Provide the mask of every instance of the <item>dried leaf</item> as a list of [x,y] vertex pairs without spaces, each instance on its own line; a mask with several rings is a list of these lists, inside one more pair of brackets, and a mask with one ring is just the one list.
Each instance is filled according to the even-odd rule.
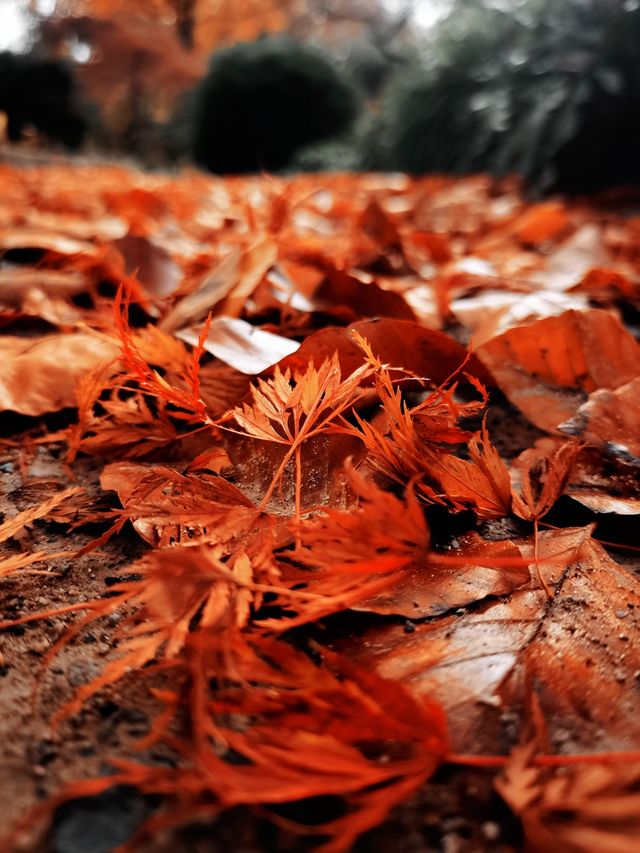
[[601,448],[607,453],[629,464],[640,465],[640,441],[639,437],[640,413],[640,377],[612,390],[604,389],[594,391],[586,402],[578,410],[575,416],[557,427],[563,432],[577,436],[592,445]]
[[500,518],[508,515],[511,505],[511,496],[509,474],[504,463],[490,441],[485,427],[482,431],[469,440],[468,447],[470,459],[466,460],[450,455],[437,454],[432,451],[425,453],[424,460],[425,470],[451,503],[457,507],[470,506],[481,519]]
[[[311,361],[303,373],[282,372],[277,365],[272,379],[260,379],[251,387],[252,403],[244,403],[230,412],[228,418],[233,418],[240,429],[226,428],[230,432],[236,432],[253,440],[281,446],[285,452],[277,462],[268,463],[268,470],[273,472],[270,482],[260,501],[260,509],[267,507],[272,495],[282,479],[288,467],[295,468],[295,513],[298,518],[302,507],[302,452],[304,444],[328,434],[341,415],[352,407],[361,393],[360,383],[374,372],[370,365],[364,364],[343,379],[338,358],[335,353],[333,359],[324,361],[317,370]],[[228,443],[229,455],[234,459],[233,443]]]
[[[588,528],[541,532],[538,544],[538,559],[545,583],[556,591],[551,604],[542,590],[525,587],[498,601],[417,626],[409,636],[399,627],[372,628],[355,644],[351,641],[340,645],[360,665],[374,668],[380,675],[410,687],[414,694],[434,696],[447,710],[454,748],[461,752],[490,751],[501,733],[495,709],[510,709],[524,703],[524,691],[533,678],[541,688],[542,709],[549,721],[552,740],[566,719],[571,719],[574,738],[588,750],[614,748],[622,742],[631,749],[640,739],[640,728],[633,712],[633,701],[620,678],[631,679],[640,661],[621,635],[619,612],[636,613],[629,605],[640,606],[640,585],[634,576],[615,564],[590,537]],[[533,564],[533,547],[531,541],[516,543],[523,556]],[[593,684],[595,693],[583,691],[586,682]],[[585,615],[583,624],[576,618],[576,608]],[[598,673],[596,689],[591,673]]]
[[271,238],[264,238],[243,251],[239,249],[233,251],[222,260],[218,267],[205,277],[194,291],[184,296],[164,318],[160,324],[160,328],[168,332],[191,326],[213,311],[227,316],[238,317],[246,301],[268,270],[277,260],[277,249]]
[[554,431],[560,424],[573,416],[590,393],[600,388],[617,388],[640,374],[640,345],[613,316],[603,311],[594,309],[586,312],[569,311],[557,317],[549,317],[520,328],[509,330],[478,347],[478,356],[492,374],[503,392],[535,425],[547,431]]
[[610,460],[604,457],[597,450],[584,450],[578,457],[572,468],[572,472],[566,487],[566,492],[571,498],[598,513],[614,513],[624,516],[640,514],[640,482],[637,467]]
[[497,790],[522,821],[528,848],[533,851],[560,849],[577,853],[590,853],[595,850],[605,853],[626,853],[634,848],[640,829],[638,783],[640,779],[640,767],[636,765],[621,765],[593,764],[553,770],[545,770],[534,765],[532,747],[528,744],[515,748],[502,774],[495,782]]
[[222,478],[205,475],[183,474],[165,467],[151,467],[133,463],[122,462],[106,465],[99,481],[103,489],[116,491],[124,507],[125,514],[141,537],[154,546],[163,548],[175,545],[191,545],[201,540],[216,544],[228,543],[241,535],[249,533],[259,514],[252,503],[234,486]]
[[0,543],[5,541],[19,533],[25,526],[38,519],[51,515],[52,511],[70,498],[83,492],[83,489],[79,487],[70,487],[59,492],[39,505],[23,511],[0,525]]
[[382,614],[399,615],[416,619],[428,616],[439,616],[491,596],[503,595],[529,582],[530,576],[526,563],[516,545],[510,542],[487,542],[475,534],[469,534],[457,543],[454,554],[444,554],[433,552],[416,557],[403,571],[402,576],[390,587],[354,608]]
[[567,442],[560,444],[549,439],[541,439],[536,445],[520,454],[511,467],[511,476],[513,484],[513,509],[515,514],[521,518],[528,520],[538,519],[544,516],[563,493],[573,465],[582,447],[574,442]]
[[570,225],[570,220],[565,205],[557,201],[549,201],[532,206],[513,223],[513,230],[516,238],[523,243],[537,245],[556,239],[565,232]]
[[337,352],[343,374],[349,374],[362,365],[364,357],[352,334],[356,332],[369,343],[373,352],[382,363],[405,369],[407,373],[426,378],[437,385],[443,382],[464,365],[464,370],[484,382],[489,382],[490,376],[474,355],[470,357],[467,351],[446,334],[405,320],[381,319],[359,321],[346,329],[328,328],[316,333],[305,340],[298,351],[280,364],[280,369],[302,369],[311,359],[317,367],[325,359]]
[[[262,330],[240,319],[227,317],[216,317],[211,322],[208,334],[204,341],[204,349],[217,357],[231,367],[245,374],[252,375],[260,373],[298,350],[299,344],[286,338]],[[184,329],[176,333],[178,337],[196,347],[202,330]]]
[[0,340],[0,355],[3,365],[3,371],[0,380],[0,410],[11,410],[27,415],[35,416],[76,405],[75,386],[78,380],[88,372],[99,368],[102,364],[115,358],[119,352],[115,343],[104,338],[88,334],[77,333],[44,336],[36,340],[6,336]]

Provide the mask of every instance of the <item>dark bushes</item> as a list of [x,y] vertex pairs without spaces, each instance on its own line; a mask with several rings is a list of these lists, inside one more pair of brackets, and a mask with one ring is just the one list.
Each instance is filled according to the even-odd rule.
[[388,89],[365,150],[365,167],[414,173],[439,172],[462,174],[483,170],[498,176],[517,172],[535,192],[554,190],[589,192],[621,184],[640,183],[640,63],[637,58],[640,41],[640,11],[635,4],[595,0],[534,0],[506,12],[460,0],[451,18],[444,24],[435,43],[436,56],[426,55],[422,66],[396,76]]
[[31,126],[50,141],[60,143],[70,149],[77,149],[83,141],[86,131],[86,122],[77,99],[75,83],[70,69],[60,61],[42,59],[34,56],[16,54],[6,51],[0,53],[0,110],[7,114],[7,133],[11,141],[20,141],[27,127]]
[[283,169],[299,149],[312,143],[338,136],[351,125],[359,109],[354,91],[322,53],[285,37],[265,37],[255,42],[239,44],[213,55],[208,73],[194,94],[192,151],[195,161],[215,173],[230,174]]

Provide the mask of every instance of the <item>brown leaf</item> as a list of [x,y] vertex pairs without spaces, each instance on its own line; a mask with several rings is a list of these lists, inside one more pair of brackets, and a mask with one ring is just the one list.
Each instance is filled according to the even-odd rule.
[[513,510],[516,515],[529,521],[543,517],[563,493],[573,465],[581,449],[576,442],[567,442],[560,444],[552,439],[542,439],[533,447],[520,454],[511,466],[511,476],[513,484]]
[[352,335],[353,330],[368,341],[374,353],[383,363],[403,368],[414,375],[427,378],[435,384],[442,383],[464,364],[464,370],[483,381],[490,380],[486,371],[473,355],[469,360],[467,351],[446,334],[406,320],[382,319],[358,321],[346,329],[328,328],[312,335],[305,340],[298,351],[280,364],[281,369],[305,366],[310,358],[317,366],[326,358],[337,352],[343,374],[347,374],[363,364],[364,356]]
[[585,449],[579,456],[573,466],[570,478],[566,486],[566,492],[571,498],[598,513],[615,513],[619,515],[640,515],[640,480],[637,467],[608,459],[596,450]]
[[349,274],[341,270],[335,269],[330,271],[315,292],[313,298],[320,311],[325,305],[347,306],[353,309],[356,316],[385,317],[407,320],[416,320],[416,314],[401,294],[381,288],[374,280],[364,281],[353,274]]
[[515,235],[522,243],[537,245],[556,239],[565,232],[570,225],[570,220],[565,206],[562,202],[550,201],[531,206],[514,222],[513,229]]
[[[51,561],[63,558],[70,558],[76,555],[76,551],[66,551],[49,553],[42,551],[31,553],[21,553],[0,559],[0,578],[9,576],[22,570],[29,566],[41,563],[47,564]],[[40,572],[44,574],[50,574],[44,569]],[[35,570],[27,570],[31,572]]]
[[0,229],[0,251],[6,251],[12,249],[43,249],[56,255],[69,256],[81,255],[88,257],[97,257],[99,250],[97,246],[91,242],[71,237],[55,231],[42,230],[26,226]]
[[[304,372],[282,371],[277,364],[272,379],[260,379],[251,387],[251,402],[245,402],[229,412],[226,421],[234,420],[238,427],[225,426],[228,453],[234,464],[238,465],[242,481],[249,489],[252,477],[257,478],[250,494],[255,495],[255,486],[264,480],[255,469],[256,463],[270,478],[259,501],[261,509],[268,506],[278,486],[282,492],[284,477],[289,476],[293,481],[295,515],[299,518],[302,507],[304,481],[309,480],[317,487],[331,486],[331,476],[328,483],[317,480],[328,473],[325,460],[333,454],[331,448],[346,451],[340,460],[340,465],[353,448],[353,439],[332,435],[343,414],[349,411],[362,393],[360,385],[375,370],[369,363],[362,364],[343,379],[337,353],[330,360],[326,360],[317,368],[309,361]],[[303,464],[313,463],[317,456],[321,465],[303,471]],[[253,475],[248,475],[247,466],[253,465]]]
[[[538,547],[539,564],[545,582],[555,590],[550,603],[542,590],[524,587],[495,603],[418,626],[409,636],[399,627],[372,628],[354,645],[352,641],[344,645],[361,665],[372,666],[383,677],[402,682],[417,694],[433,696],[447,709],[455,749],[464,752],[495,749],[495,738],[499,736],[498,713],[524,704],[529,684],[536,684],[552,741],[569,725],[573,742],[585,750],[638,749],[640,728],[635,710],[635,674],[640,668],[640,652],[628,641],[635,629],[636,614],[640,608],[640,584],[634,575],[615,563],[589,535],[588,528],[541,532]],[[534,557],[531,542],[518,544],[527,559]]]
[[485,427],[482,431],[476,434],[468,441],[469,460],[461,459],[449,454],[439,454],[433,451],[425,453],[424,460],[425,471],[439,486],[443,494],[457,507],[470,506],[481,519],[500,518],[508,515],[511,505],[511,496],[509,474],[504,463],[490,441]]
[[71,497],[79,494],[83,492],[82,487],[70,487],[60,491],[37,506],[23,511],[0,525],[0,543],[4,542],[8,539],[16,535],[26,525],[36,520],[50,515],[53,510]]
[[613,316],[603,311],[594,309],[584,312],[569,311],[559,316],[542,319],[527,326],[509,330],[478,347],[478,356],[494,377],[501,390],[537,427],[553,432],[560,424],[573,416],[590,393],[600,388],[617,388],[640,374],[640,345]]
[[522,821],[528,849],[535,851],[562,850],[571,853],[591,853],[596,850],[603,853],[625,853],[634,849],[640,833],[640,795],[638,791],[640,768],[637,764],[592,764],[552,770],[546,770],[533,764],[533,755],[529,744],[515,748],[507,765],[495,784],[500,794]]
[[446,612],[480,601],[488,596],[500,596],[529,582],[530,573],[517,546],[510,542],[487,542],[473,532],[464,537],[458,544],[453,555],[444,555],[434,552],[413,560],[394,584],[363,603],[356,605],[354,609],[418,619],[427,616],[439,616]]
[[160,328],[168,332],[190,326],[201,320],[210,312],[235,317],[239,315],[246,301],[268,270],[277,260],[277,249],[271,238],[264,238],[245,250],[236,249],[224,258],[217,267],[202,280],[194,291],[183,297],[163,319],[160,324]]
[[470,331],[474,345],[477,347],[501,334],[510,328],[528,325],[539,319],[559,315],[569,310],[586,310],[589,306],[588,300],[580,295],[567,294],[552,290],[536,290],[530,294],[503,288],[484,290],[478,294],[459,298],[452,302],[451,310],[455,318]]
[[571,419],[559,425],[561,431],[578,437],[626,463],[640,465],[640,377],[612,390],[604,389],[594,391]]
[[116,491],[124,507],[126,516],[143,539],[156,547],[190,544],[200,541],[215,543],[227,543],[250,531],[259,514],[253,504],[234,486],[222,478],[207,475],[183,474],[169,468],[148,466],[127,462],[107,464],[99,480],[103,489]]
[[0,341],[0,358],[3,364],[3,370],[0,379],[0,410],[11,410],[27,415],[35,416],[76,405],[75,386],[78,380],[88,372],[117,357],[119,349],[114,342],[94,335],[78,333],[50,335],[35,339],[29,339],[5,336]]

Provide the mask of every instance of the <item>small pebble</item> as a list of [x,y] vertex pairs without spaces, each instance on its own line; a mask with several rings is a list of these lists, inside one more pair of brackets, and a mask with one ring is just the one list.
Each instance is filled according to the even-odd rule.
[[615,616],[620,619],[625,619],[628,615],[628,611],[622,610],[616,610],[615,612]]
[[50,647],[50,642],[46,639],[41,639],[39,640],[35,640],[31,645],[28,651],[34,654],[44,654]]
[[456,817],[447,818],[441,821],[441,825],[445,832],[454,832],[464,830],[468,825],[467,820],[461,816],[454,816]]
[[441,837],[442,853],[462,853],[463,849],[463,843],[460,835],[449,833]]
[[99,672],[99,668],[93,661],[88,661],[78,660],[71,663],[67,669],[67,679],[70,685],[76,688],[88,683],[95,678],[96,678]]
[[411,633],[415,632],[416,628],[415,624],[411,621],[407,620],[404,625],[404,632],[407,633]]
[[482,824],[481,829],[482,834],[487,841],[497,841],[500,836],[500,825],[492,821],[488,821]]

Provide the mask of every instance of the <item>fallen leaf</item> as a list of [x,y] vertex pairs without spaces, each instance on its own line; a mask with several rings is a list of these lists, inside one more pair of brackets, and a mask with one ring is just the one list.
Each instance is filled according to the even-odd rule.
[[487,542],[473,532],[458,541],[453,560],[446,558],[451,555],[434,552],[414,560],[403,570],[401,578],[392,585],[361,604],[356,605],[354,609],[389,615],[400,615],[411,619],[438,616],[492,596],[500,596],[528,583],[531,575],[517,546],[510,542]]
[[38,519],[43,518],[50,514],[54,509],[71,497],[80,493],[84,490],[79,487],[70,487],[60,491],[55,495],[36,506],[23,511],[0,525],[0,543],[4,542],[8,539],[16,535],[26,525]]
[[558,201],[549,201],[532,206],[513,223],[513,232],[517,239],[523,243],[536,245],[546,243],[556,239],[566,231],[571,222],[564,204]]
[[521,820],[528,848],[532,851],[545,851],[559,849],[573,853],[591,853],[596,850],[602,853],[626,853],[634,848],[640,832],[640,794],[638,790],[640,766],[631,764],[592,764],[552,770],[534,766],[532,753],[525,745],[514,750],[507,765],[495,784],[499,793]]
[[270,238],[265,238],[244,250],[236,249],[226,256],[214,270],[203,278],[195,290],[184,296],[162,320],[159,325],[162,330],[169,332],[193,325],[211,312],[237,317],[240,313],[246,301],[271,266],[277,261],[277,247]]
[[569,310],[586,310],[589,306],[587,299],[581,295],[567,294],[551,290],[537,290],[533,293],[488,289],[474,296],[461,297],[452,301],[451,310],[454,316],[471,332],[474,345],[477,347],[514,327],[528,325],[537,320],[547,317],[560,315]]
[[5,336],[0,339],[0,355],[3,365],[3,371],[0,377],[0,410],[11,410],[27,415],[35,416],[76,405],[75,390],[76,382],[88,371],[95,370],[102,364],[117,357],[119,347],[112,341],[88,333],[50,335],[34,339]]
[[601,389],[593,392],[572,418],[558,426],[562,432],[577,436],[591,445],[600,448],[610,455],[628,464],[640,465],[640,377],[613,390]]
[[551,439],[541,439],[535,446],[521,453],[511,465],[512,495],[514,513],[521,518],[531,521],[543,517],[563,493],[574,463],[581,449],[580,445],[574,442],[557,443]]
[[366,282],[341,270],[336,269],[328,272],[324,280],[313,294],[314,301],[320,310],[327,305],[347,306],[353,309],[355,316],[366,316],[385,317],[409,320],[416,320],[416,314],[401,294],[380,287],[374,279]]
[[[240,319],[226,316],[213,318],[210,324],[208,334],[204,341],[204,349],[231,367],[247,375],[257,375],[298,350],[299,343],[260,329]],[[197,345],[202,329],[182,329],[176,333],[177,337],[193,346]]]
[[[588,528],[541,532],[539,543],[539,561],[546,583],[555,590],[550,602],[542,590],[522,588],[496,602],[416,627],[410,635],[398,627],[370,628],[355,646],[351,641],[339,646],[361,665],[371,667],[382,676],[408,686],[415,694],[435,697],[447,711],[455,750],[462,752],[479,752],[500,736],[498,713],[522,704],[527,683],[535,682],[552,737],[570,721],[573,741],[584,749],[634,749],[640,741],[640,729],[635,711],[634,694],[627,689],[640,666],[640,654],[629,642],[640,606],[640,584],[634,575],[615,563],[589,535]],[[530,543],[518,545],[531,560],[533,556]],[[479,727],[483,730],[479,746]]]
[[352,334],[356,332],[368,341],[375,355],[385,364],[389,364],[430,380],[436,385],[443,382],[463,366],[465,371],[475,376],[483,382],[490,382],[490,376],[473,354],[470,358],[464,347],[442,332],[405,320],[382,319],[358,321],[346,329],[328,328],[306,338],[298,351],[280,364],[280,368],[301,367],[311,360],[317,365],[336,351],[343,374],[348,374],[363,364],[364,357]]
[[640,477],[637,466],[628,465],[611,458],[605,457],[596,450],[585,449],[574,463],[565,491],[571,498],[597,513],[615,513],[623,516],[640,514]]
[[640,373],[640,345],[618,320],[606,312],[593,309],[585,312],[569,311],[557,317],[548,317],[523,327],[509,330],[482,345],[477,352],[479,358],[490,371],[500,388],[530,421],[540,428],[551,432],[574,415],[589,393],[601,388],[616,388],[630,381]]
[[259,514],[252,503],[234,486],[223,478],[202,474],[183,474],[165,467],[140,465],[129,461],[106,465],[99,481],[103,489],[116,491],[123,505],[125,514],[141,537],[151,544],[162,548],[204,541],[212,543],[227,543],[250,531]]

